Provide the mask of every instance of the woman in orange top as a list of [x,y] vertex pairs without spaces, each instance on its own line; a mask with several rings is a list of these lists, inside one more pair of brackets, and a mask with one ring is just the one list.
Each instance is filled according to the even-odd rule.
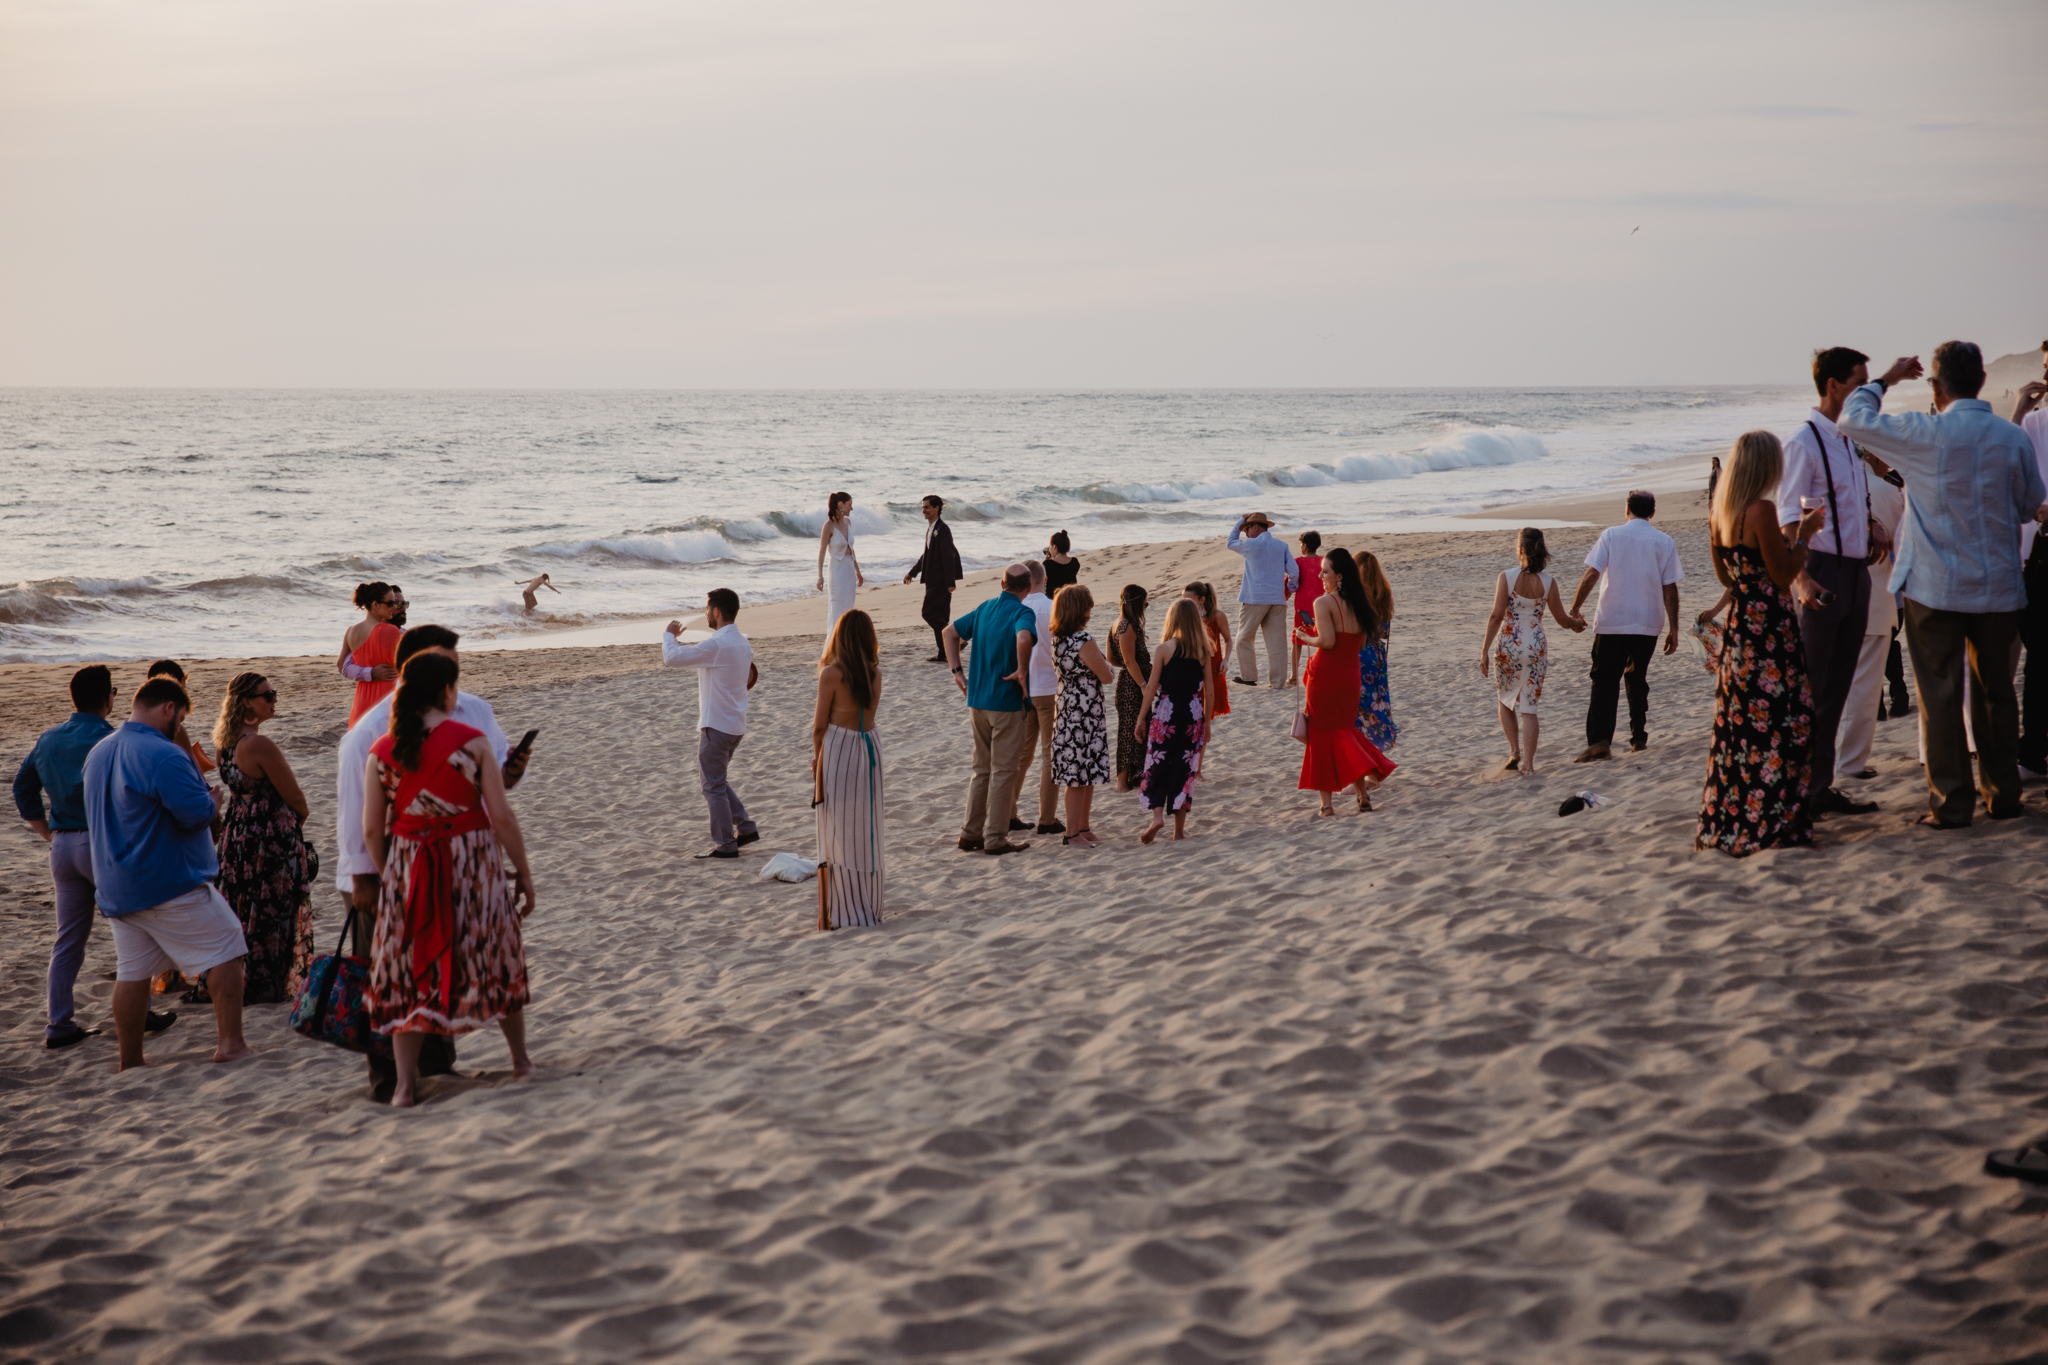
[[1230,635],[1230,619],[1221,612],[1212,585],[1205,581],[1195,581],[1185,585],[1184,596],[1196,603],[1211,645],[1209,665],[1213,695],[1213,709],[1208,715],[1212,719],[1230,714],[1224,663],[1229,651]]
[[392,692],[398,675],[395,665],[397,646],[402,632],[390,621],[406,607],[402,592],[394,586],[381,581],[359,584],[354,593],[354,604],[364,609],[364,619],[348,628],[336,666],[343,676],[355,680],[356,690],[349,718],[351,727],[367,711]]

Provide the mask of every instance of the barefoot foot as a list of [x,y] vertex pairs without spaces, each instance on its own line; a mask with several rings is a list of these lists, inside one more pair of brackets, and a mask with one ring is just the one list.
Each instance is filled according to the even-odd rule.
[[244,1043],[231,1045],[223,1043],[218,1046],[212,1060],[217,1064],[233,1062],[256,1055],[256,1049]]

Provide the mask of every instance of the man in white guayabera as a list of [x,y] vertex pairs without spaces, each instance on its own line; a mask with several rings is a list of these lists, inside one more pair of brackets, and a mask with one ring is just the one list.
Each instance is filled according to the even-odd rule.
[[1657,509],[1654,494],[1637,489],[1627,494],[1625,522],[1603,530],[1588,554],[1585,570],[1572,599],[1569,615],[1578,618],[1582,603],[1597,582],[1601,591],[1595,615],[1586,733],[1587,747],[1574,762],[1608,760],[1616,724],[1619,694],[1625,684],[1631,732],[1630,749],[1638,752],[1647,748],[1648,669],[1659,635],[1664,634],[1664,654],[1675,652],[1678,643],[1679,583],[1684,576],[1674,540],[1649,524]]
[[727,779],[730,760],[746,730],[747,692],[755,680],[752,646],[734,625],[740,605],[735,591],[719,587],[706,595],[705,619],[711,633],[705,641],[693,645],[679,642],[682,628],[678,620],[669,622],[662,640],[664,666],[693,668],[699,674],[699,758],[701,787],[709,809],[712,849],[697,858],[734,859],[739,847],[759,840],[758,828]]

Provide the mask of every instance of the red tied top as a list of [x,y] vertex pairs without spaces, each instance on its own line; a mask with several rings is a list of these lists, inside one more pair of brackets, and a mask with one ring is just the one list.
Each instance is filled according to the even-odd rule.
[[[351,653],[350,662],[362,667],[382,665],[395,667],[397,646],[403,635],[399,628],[387,622],[376,623],[361,644]],[[371,681],[356,682],[348,725],[353,726],[364,714],[395,690],[396,681]]]
[[[403,774],[393,801],[388,836],[418,843],[405,892],[404,946],[409,947],[415,980],[423,979],[436,963],[453,953],[456,931],[453,907],[453,865],[451,843],[455,836],[491,827],[478,786],[448,761],[460,749],[483,732],[447,718],[425,738],[417,768]],[[464,808],[451,815],[419,815],[409,810],[422,791],[430,792],[448,805]],[[388,734],[378,739],[371,752],[389,767],[398,767],[392,757],[394,737]],[[452,1013],[453,970],[441,972],[442,1013]]]

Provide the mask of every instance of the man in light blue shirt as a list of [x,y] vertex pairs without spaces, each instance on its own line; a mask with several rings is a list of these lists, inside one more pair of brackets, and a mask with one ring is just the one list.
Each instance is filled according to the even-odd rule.
[[2012,671],[2020,616],[2026,601],[2019,552],[2021,524],[2047,513],[2048,492],[2027,435],[1976,397],[1986,377],[1980,349],[1969,342],[1949,341],[1935,349],[1931,379],[1937,413],[1885,415],[1880,410],[1886,389],[1923,373],[1918,357],[1900,358],[1881,378],[1849,395],[1838,424],[1842,433],[1878,454],[1904,477],[1909,498],[1889,587],[1904,594],[1905,629],[1922,710],[1930,811],[1920,822],[1938,828],[1968,826],[1975,812],[1969,746],[1962,715],[1965,668],[1969,668],[1971,721],[1977,751],[1979,788],[1992,819],[2021,815],[2017,760],[2018,712]]
[[1289,597],[1299,585],[1299,570],[1287,544],[1269,532],[1274,522],[1263,512],[1253,512],[1243,517],[1227,536],[1226,547],[1246,559],[1239,592],[1238,683],[1257,686],[1255,637],[1263,631],[1273,688],[1284,686],[1287,628],[1290,618]]
[[143,1039],[152,977],[171,968],[207,981],[217,1028],[216,1063],[253,1055],[242,1031],[245,940],[236,915],[212,883],[219,873],[210,826],[219,807],[188,753],[171,739],[191,709],[186,689],[166,676],[146,681],[134,696],[129,720],[90,751],[84,766],[85,810],[97,904],[112,926],[118,960],[112,1006],[122,1070],[143,1065]]

